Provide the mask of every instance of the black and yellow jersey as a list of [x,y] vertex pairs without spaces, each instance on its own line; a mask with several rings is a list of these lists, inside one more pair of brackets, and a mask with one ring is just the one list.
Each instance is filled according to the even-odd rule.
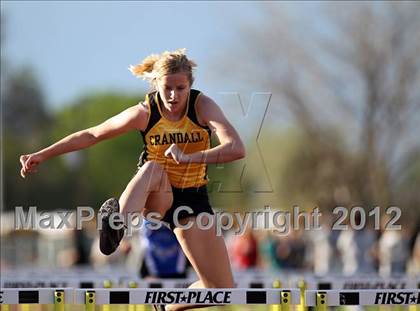
[[207,165],[198,163],[182,163],[178,164],[171,158],[165,157],[164,153],[171,144],[176,144],[184,153],[189,154],[205,150],[210,148],[210,138],[211,132],[209,128],[201,126],[197,121],[196,104],[201,94],[198,90],[191,89],[187,102],[186,110],[183,117],[177,121],[171,121],[165,118],[162,113],[162,101],[157,91],[147,94],[145,100],[149,111],[148,124],[145,130],[141,132],[144,142],[144,149],[140,157],[139,165],[152,160],[156,161],[164,168],[168,175],[171,185],[178,188],[200,187],[208,183],[207,173]]

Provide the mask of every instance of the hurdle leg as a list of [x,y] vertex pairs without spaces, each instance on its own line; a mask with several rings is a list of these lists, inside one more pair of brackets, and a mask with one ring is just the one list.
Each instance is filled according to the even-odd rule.
[[91,290],[87,290],[85,293],[85,311],[95,311],[96,299],[95,291]]
[[65,298],[64,294],[64,290],[55,290],[54,293],[54,311],[65,311],[64,304]]
[[[105,280],[103,283],[104,288],[112,288],[112,282],[109,280]],[[110,311],[110,305],[102,305],[102,311]]]
[[307,307],[305,305],[305,299],[306,283],[304,280],[300,280],[298,283],[298,287],[300,290],[300,304],[296,306],[297,311],[307,311]]
[[316,297],[316,311],[327,311],[327,296],[326,292],[324,292],[320,291],[322,292],[317,292]]
[[[271,307],[271,311],[282,311],[282,307],[281,303],[282,299],[282,292],[279,292],[280,304],[272,305]],[[273,283],[273,288],[281,288],[282,286],[282,285],[281,281],[277,280],[276,279]]]
[[28,304],[20,304],[20,311],[31,311],[30,309],[30,305]]
[[393,311],[404,311],[408,309],[406,308],[405,308],[402,306],[397,305],[399,306],[394,306]]
[[[129,305],[128,307],[128,311],[146,311],[146,306],[144,305]],[[138,286],[137,282],[132,281],[128,283],[129,287],[130,288],[137,288]]]
[[281,310],[284,311],[290,311],[290,306],[291,294],[289,290],[285,290],[281,291]]

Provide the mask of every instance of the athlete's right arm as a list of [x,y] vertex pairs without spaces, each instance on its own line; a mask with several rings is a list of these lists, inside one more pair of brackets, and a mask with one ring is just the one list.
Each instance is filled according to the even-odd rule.
[[89,147],[103,140],[108,139],[135,129],[143,130],[147,127],[148,117],[148,108],[142,102],[127,109],[96,126],[83,130],[77,132],[67,136],[59,141],[48,147],[32,154],[20,155],[20,162],[22,166],[20,174],[24,179],[28,172],[29,173],[37,172],[37,166],[42,162],[48,159],[59,155]]

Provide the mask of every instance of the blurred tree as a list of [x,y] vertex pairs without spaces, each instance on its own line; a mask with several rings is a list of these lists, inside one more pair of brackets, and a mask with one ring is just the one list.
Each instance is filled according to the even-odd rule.
[[61,170],[57,163],[47,164],[50,174],[44,175],[34,175],[27,179],[22,179],[19,174],[21,166],[19,159],[20,155],[34,152],[38,147],[47,144],[48,136],[52,123],[52,117],[48,112],[41,87],[34,73],[29,69],[17,69],[8,68],[4,80],[4,90],[1,100],[3,112],[3,133],[4,159],[2,171],[4,180],[5,208],[10,210],[17,206],[37,206],[41,209],[52,209],[58,206],[46,198],[63,195],[64,191],[60,191],[52,179],[55,174],[50,172]]
[[[5,37],[5,16],[3,11],[1,11],[0,14],[0,43],[1,47],[4,47]],[[3,51],[1,51],[0,56],[0,62],[1,74],[1,81],[3,81],[3,79],[4,67],[6,63],[5,56]],[[3,89],[3,82],[1,82],[2,83],[1,85]]]
[[30,137],[35,140],[38,133],[44,131],[49,123],[50,118],[47,112],[46,103],[39,84],[32,70],[28,66],[15,71],[7,72],[4,85],[4,95],[2,101],[4,116],[4,128],[7,135],[12,135],[21,138],[26,137]]
[[37,200],[41,191],[47,187],[48,182],[48,178],[44,176],[37,178],[31,183],[25,183],[21,178],[19,174],[20,169],[19,156],[26,153],[46,141],[45,137],[50,127],[51,121],[51,117],[48,113],[41,87],[36,77],[30,69],[23,69],[13,70],[8,67],[8,71],[4,72],[2,83],[2,94],[1,98],[2,114],[2,141],[4,150],[3,155],[3,164],[2,171],[5,188],[4,191],[4,198],[6,209],[11,209],[17,205],[24,205],[31,204],[36,205]]
[[[306,145],[307,155],[297,154],[293,161],[287,163],[297,176],[307,171],[313,180],[320,180],[330,201],[336,201],[337,190],[319,176],[326,170],[318,170],[333,160],[333,181],[340,179],[352,195],[349,204],[363,204],[367,207],[377,204],[388,205],[402,202],[397,183],[406,166],[402,166],[402,159],[419,147],[419,142],[414,133],[419,133],[420,109],[420,60],[418,53],[420,46],[420,2],[393,3],[352,3],[312,5],[311,18],[304,18],[286,13],[286,6],[278,3],[265,3],[261,5],[261,19],[257,27],[251,23],[244,24],[240,29],[242,45],[236,45],[232,60],[226,55],[226,61],[233,70],[244,73],[243,80],[272,91],[275,112],[279,113],[284,104],[290,113],[294,122],[306,137],[301,138]],[[300,192],[304,196],[308,191],[303,182],[296,184],[283,180],[282,184],[287,193]]]
[[6,135],[21,136],[28,137],[29,133],[34,140],[39,131],[45,130],[45,126],[49,123],[49,117],[46,106],[46,102],[43,94],[42,89],[34,72],[30,66],[24,66],[20,68],[14,68],[7,60],[7,56],[4,50],[6,43],[6,22],[3,10],[1,13],[1,22],[0,39],[2,48],[1,59],[1,88],[2,124]]
[[[140,133],[132,132],[100,143],[87,149],[64,155],[55,161],[59,161],[64,167],[60,177],[56,176],[56,181],[72,194],[65,203],[68,208],[73,208],[79,205],[86,205],[96,207],[109,196],[119,196],[135,172],[137,162],[143,146]],[[65,108],[56,115],[55,123],[50,140],[50,144],[74,132],[97,125],[139,101],[142,96],[126,96],[119,94],[106,93],[108,94],[93,94],[82,98]]]
[[[3,13],[2,11],[1,28],[1,41],[2,45],[1,62],[1,102],[2,152],[3,164],[1,170],[4,182],[4,189],[1,189],[4,194],[4,202],[6,209],[10,209],[17,205],[23,205],[35,203],[38,199],[40,190],[45,188],[47,181],[46,177],[39,178],[33,183],[23,183],[19,175],[20,167],[19,156],[24,153],[45,141],[44,136],[48,132],[51,118],[48,112],[42,88],[35,74],[29,66],[18,68],[14,68],[7,60],[7,56],[4,52],[5,34],[5,22]],[[30,197],[34,201],[29,201]]]
[[20,154],[35,152],[76,131],[96,125],[136,103],[140,97],[133,97],[116,94],[93,94],[82,98],[67,106],[48,119],[48,127],[44,125],[44,129],[35,137],[35,133],[23,131],[19,126],[16,132],[8,131],[4,138],[5,152],[5,202],[6,209],[12,209],[16,206],[37,206],[39,210],[73,209],[78,206],[90,206],[95,207],[107,198],[120,194],[135,171],[137,161],[142,145],[140,134],[133,132],[111,140],[103,142],[88,149],[64,155],[41,164],[38,172],[25,179],[21,178],[19,174],[20,167],[19,158]]
[[[418,216],[418,209],[420,205],[419,184],[420,186],[420,149],[417,149],[406,155],[402,162],[401,168],[401,174],[398,178],[398,188],[397,190],[400,195],[399,199],[404,201],[406,206],[410,206],[412,209],[411,215],[414,217]],[[417,220],[420,222],[420,219]]]

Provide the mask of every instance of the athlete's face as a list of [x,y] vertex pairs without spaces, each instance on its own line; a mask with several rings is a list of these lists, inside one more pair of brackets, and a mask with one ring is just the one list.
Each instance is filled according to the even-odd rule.
[[188,97],[190,90],[190,82],[186,73],[176,73],[163,76],[157,80],[157,85],[159,93],[163,101],[163,103],[167,111],[176,115],[183,113],[186,106]]

